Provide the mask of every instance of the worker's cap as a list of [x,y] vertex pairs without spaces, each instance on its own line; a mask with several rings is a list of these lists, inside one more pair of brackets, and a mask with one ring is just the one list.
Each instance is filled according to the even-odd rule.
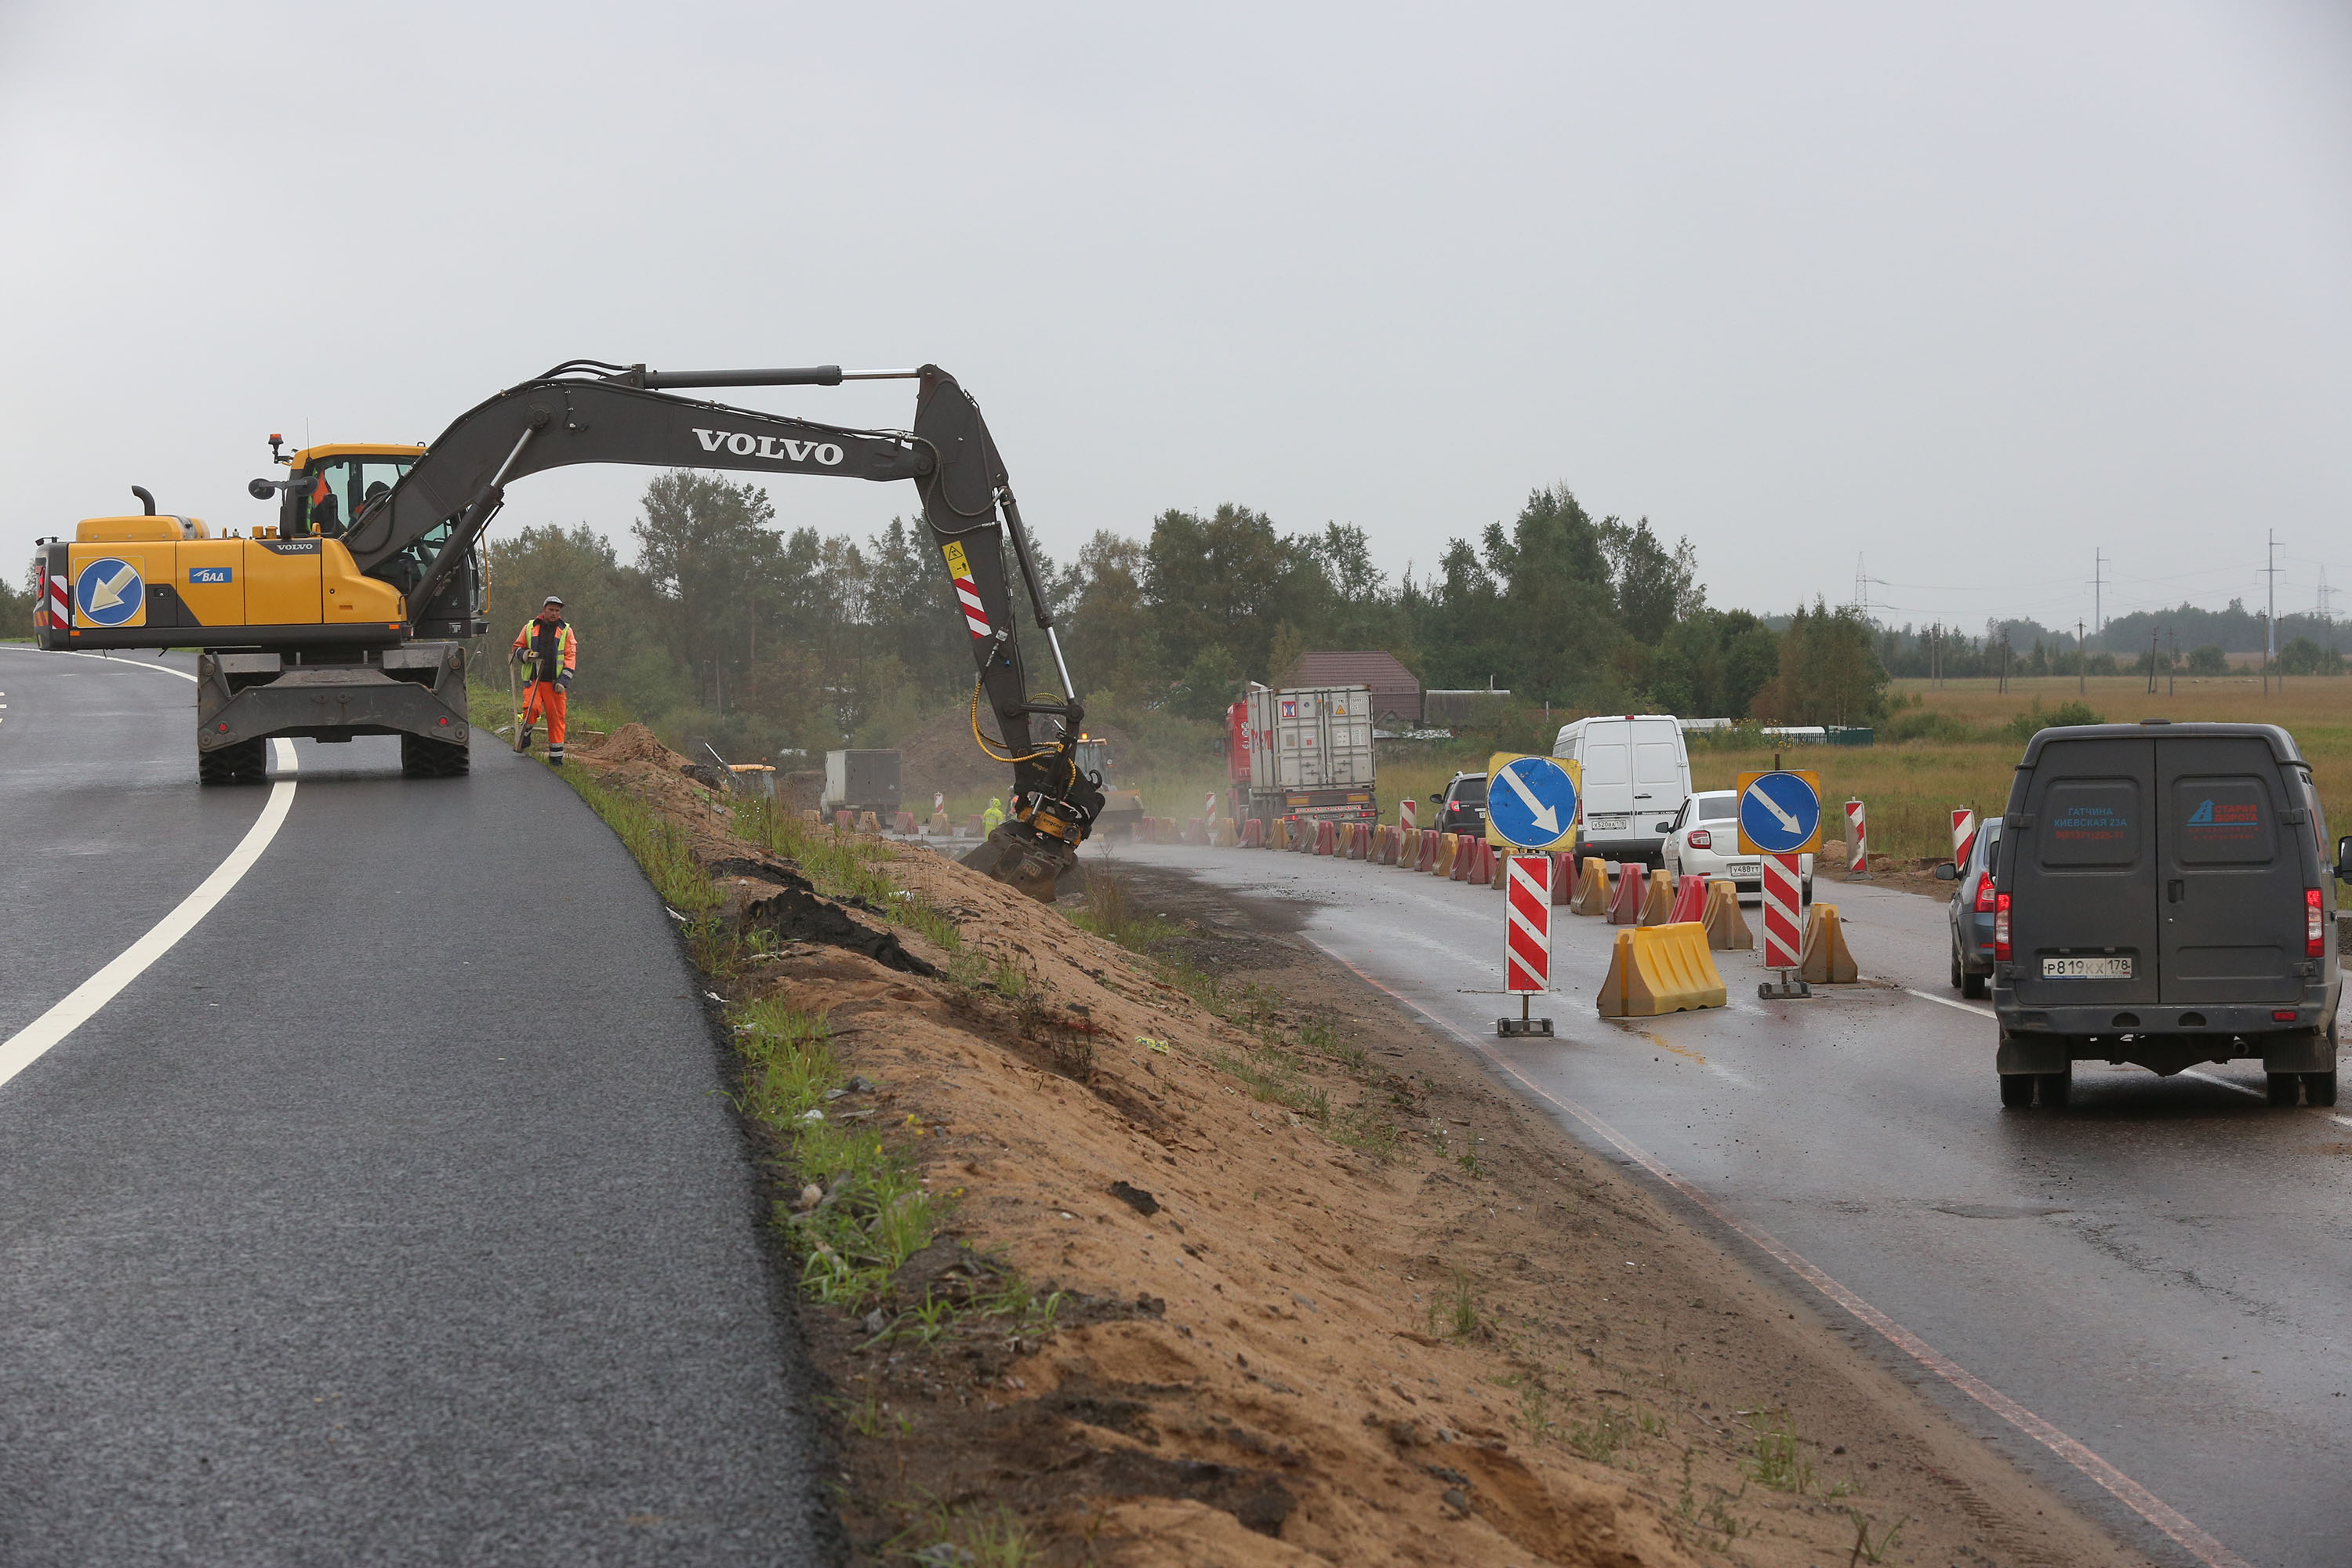
[[549,605],[562,606],[564,602],[559,595],[551,595],[544,599],[542,607]]

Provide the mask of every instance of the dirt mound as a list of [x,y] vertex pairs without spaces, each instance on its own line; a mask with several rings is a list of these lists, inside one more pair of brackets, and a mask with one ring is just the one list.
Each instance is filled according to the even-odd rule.
[[688,759],[667,747],[644,725],[633,721],[590,745],[568,747],[571,756],[601,767],[630,763],[651,763],[661,764],[673,773],[687,766]]
[[[928,813],[934,792],[954,799],[1003,794],[1008,783],[1006,766],[987,757],[972,739],[971,709],[967,700],[929,720],[900,742],[902,800],[908,809]],[[1089,723],[1087,733],[1108,741],[1115,775],[1124,763],[1125,735],[1113,729]],[[982,728],[993,742],[998,732],[983,712]]]

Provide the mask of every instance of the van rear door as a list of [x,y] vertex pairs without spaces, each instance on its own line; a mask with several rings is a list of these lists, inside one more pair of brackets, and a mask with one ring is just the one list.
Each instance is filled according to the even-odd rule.
[[2256,736],[2186,736],[2160,738],[2154,742],[2159,791],[2158,846],[2161,869],[2161,1004],[2183,1006],[2300,1003],[2305,913],[2301,842],[2282,814],[2305,809],[2286,790],[2269,744]]
[[1678,724],[1672,721],[1639,721],[1628,726],[1633,742],[1633,808],[1645,818],[1639,826],[1644,830],[1655,829],[1679,809],[1688,792],[1685,759]]
[[[2157,802],[2156,742],[2137,736],[2054,741],[2042,746],[2026,790],[2022,823],[2010,826],[2003,848],[2011,871],[1998,884],[2012,896],[2011,936],[2015,995],[2022,1006],[2154,1005],[2158,1000],[2158,844],[2153,818]],[[2128,978],[2105,973],[2126,957],[2131,962]]]
[[[1588,726],[1580,745],[1585,814],[1589,819],[1595,815],[1621,816],[1634,810],[1632,749],[1629,744],[1631,726],[1620,721],[1606,726]],[[1624,825],[1612,824],[1612,830]]]

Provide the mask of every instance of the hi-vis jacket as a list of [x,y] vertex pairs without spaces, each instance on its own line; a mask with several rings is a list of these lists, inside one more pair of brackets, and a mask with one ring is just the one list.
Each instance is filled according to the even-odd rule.
[[570,679],[576,668],[577,637],[566,621],[545,623],[535,618],[526,623],[511,647],[521,655],[530,681],[552,681]]

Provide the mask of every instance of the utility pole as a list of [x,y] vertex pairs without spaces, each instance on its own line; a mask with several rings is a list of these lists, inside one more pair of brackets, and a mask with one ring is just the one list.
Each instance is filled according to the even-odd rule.
[[2151,627],[2151,644],[2148,674],[2147,693],[2154,694],[2156,690],[2156,681],[2158,650],[2159,633]]
[[2265,574],[2268,579],[2268,599],[2266,614],[2266,634],[2264,672],[2264,694],[2268,695],[2270,689],[2270,669],[2276,660],[2275,612],[2275,529],[2269,531]]
[[2177,631],[2168,626],[2166,633],[2168,639],[2167,680],[2167,696],[2174,695],[2178,660],[2177,643]]
[[2101,634],[2104,645],[2103,591],[2104,566],[2103,550],[2095,550],[2095,610],[2091,627]]
[[2078,696],[2086,696],[2086,644],[2084,640],[2084,626],[2083,621],[2078,617]]

